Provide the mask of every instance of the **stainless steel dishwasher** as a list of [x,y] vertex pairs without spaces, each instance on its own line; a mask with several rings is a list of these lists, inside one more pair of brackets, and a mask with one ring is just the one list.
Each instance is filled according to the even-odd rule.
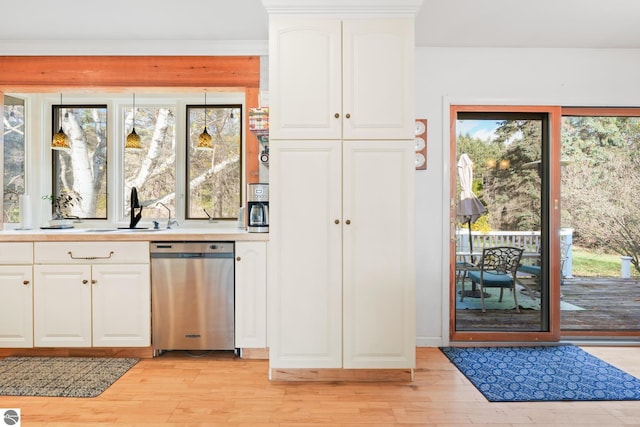
[[234,242],[151,242],[152,332],[152,347],[156,355],[165,350],[234,350]]

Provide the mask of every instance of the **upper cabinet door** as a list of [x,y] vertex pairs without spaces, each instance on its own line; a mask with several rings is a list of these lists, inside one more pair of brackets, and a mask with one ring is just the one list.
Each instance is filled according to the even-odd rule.
[[341,66],[341,20],[335,20],[271,17],[269,43],[270,139],[341,139]]
[[379,139],[413,139],[414,123],[414,24],[412,19],[356,19],[350,20],[279,17],[270,17],[269,87],[270,95],[270,139]]
[[413,139],[414,125],[414,58],[415,54],[414,37],[414,24],[412,19],[363,19],[343,21],[343,110],[344,116],[343,139]]

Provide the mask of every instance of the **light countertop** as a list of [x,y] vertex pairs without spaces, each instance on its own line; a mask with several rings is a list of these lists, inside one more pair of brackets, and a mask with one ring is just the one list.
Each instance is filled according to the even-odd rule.
[[0,242],[49,241],[222,241],[268,241],[269,233],[250,233],[245,230],[234,227],[216,227],[215,225],[210,227],[161,229],[157,230],[151,229],[118,229],[114,227],[93,227],[81,228],[77,227],[66,229],[41,229],[37,228],[25,230],[6,230],[0,231]]

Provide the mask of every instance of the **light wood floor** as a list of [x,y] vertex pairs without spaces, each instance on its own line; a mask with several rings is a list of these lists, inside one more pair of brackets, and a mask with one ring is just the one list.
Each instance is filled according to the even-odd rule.
[[[267,377],[268,362],[264,360],[242,360],[219,354],[196,358],[180,353],[168,353],[159,358],[142,360],[98,398],[84,398],[0,397],[0,408],[21,408],[23,426],[148,426],[300,426],[466,426],[519,426],[542,425],[546,426],[593,425],[603,426],[640,425],[640,402],[577,402],[489,403],[436,348],[418,348],[415,380],[411,383],[295,383],[270,382]],[[640,347],[585,347],[587,351],[640,378]]]

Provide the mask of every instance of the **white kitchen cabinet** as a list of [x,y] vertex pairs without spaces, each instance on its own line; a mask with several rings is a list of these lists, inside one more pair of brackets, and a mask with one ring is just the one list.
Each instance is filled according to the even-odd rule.
[[91,265],[34,265],[34,330],[36,347],[92,347],[91,298]]
[[235,243],[235,346],[239,348],[267,348],[267,324],[266,277],[267,249],[266,242],[239,241]]
[[33,288],[33,244],[25,242],[1,242],[0,248],[0,348],[29,348],[33,346],[33,306],[32,302]]
[[150,326],[151,301],[150,288],[150,268],[148,264],[123,264],[119,265],[92,265],[92,313],[93,327],[92,333],[93,339],[92,343],[93,347],[142,347],[149,346],[151,333]]
[[303,141],[271,140],[270,202],[271,206],[268,279],[270,296],[270,367],[277,368],[413,368],[415,363],[414,240],[414,152],[411,141]]
[[270,19],[269,49],[270,103],[270,139],[412,139],[414,127],[414,18],[334,19],[273,15]]
[[343,367],[348,368],[413,368],[415,364],[415,325],[414,196],[415,152],[412,141],[386,141],[364,142],[343,142],[343,185],[342,189],[343,247]]
[[43,347],[145,347],[150,345],[150,309],[150,279],[148,242],[39,242],[35,244],[34,289],[34,345]]

